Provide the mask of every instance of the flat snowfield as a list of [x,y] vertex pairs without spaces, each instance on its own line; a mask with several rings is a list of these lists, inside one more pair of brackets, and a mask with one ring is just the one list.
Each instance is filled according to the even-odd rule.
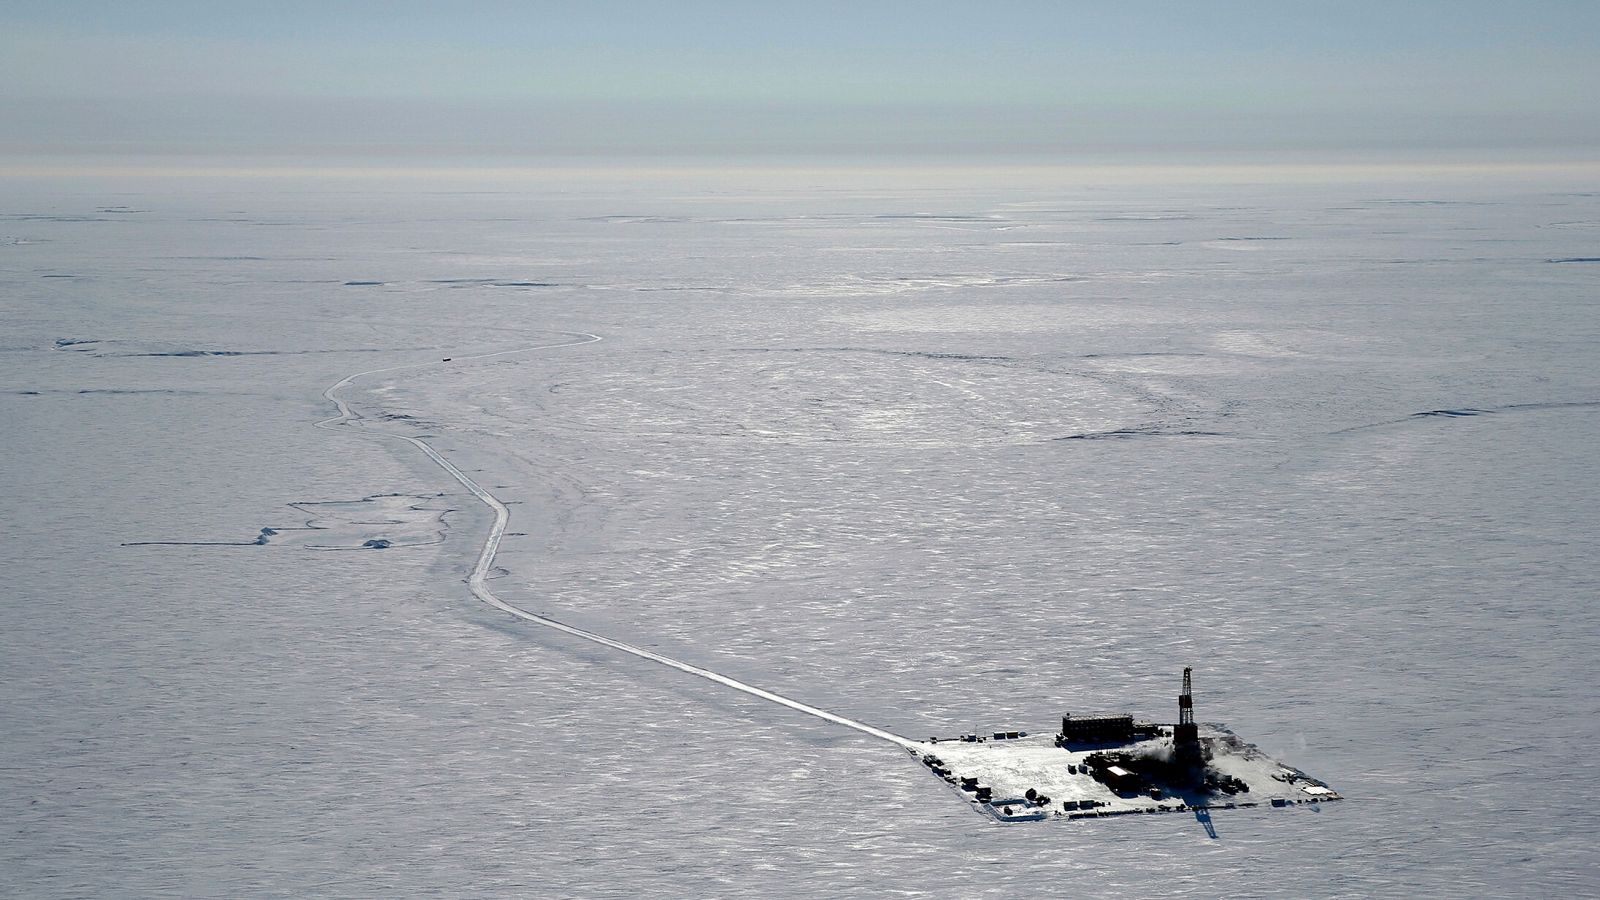
[[[13,180],[0,206],[0,896],[1014,896],[1040,887],[1087,896],[1576,896],[1600,894],[1600,700],[1588,674],[1600,669],[1600,198],[1589,184],[1501,179],[1229,185],[1101,183],[1086,175],[1004,179],[746,171],[680,176],[418,182],[187,179]],[[1346,800],[1197,821],[1192,813],[994,828],[904,749],[927,736],[1015,729],[1048,735],[1070,710],[1168,710],[1181,667],[1195,666],[1197,713],[1334,787]]]

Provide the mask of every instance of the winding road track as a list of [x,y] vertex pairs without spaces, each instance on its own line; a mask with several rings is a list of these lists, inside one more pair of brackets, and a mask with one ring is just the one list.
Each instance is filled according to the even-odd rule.
[[[356,433],[406,442],[421,451],[494,512],[494,520],[467,581],[471,591],[479,600],[517,618],[700,677],[762,699],[909,749],[917,744],[913,740],[746,683],[723,674],[524,610],[500,599],[485,582],[510,518],[507,506],[422,439],[365,428]],[[419,368],[430,363],[416,363],[373,369],[348,375],[323,392],[323,396],[338,409],[338,415],[315,423],[318,428],[333,430],[347,427],[365,419],[340,396],[340,391],[367,376]],[[476,355],[454,357],[451,362],[468,362],[540,350],[579,346],[600,341],[600,336],[584,332],[562,332],[577,340],[524,347]]]

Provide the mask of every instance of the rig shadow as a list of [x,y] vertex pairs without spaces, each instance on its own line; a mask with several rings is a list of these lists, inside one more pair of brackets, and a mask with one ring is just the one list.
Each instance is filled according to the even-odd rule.
[[1210,813],[1208,809],[1194,809],[1196,821],[1200,823],[1206,832],[1209,838],[1214,840],[1218,839],[1218,834],[1214,826]]

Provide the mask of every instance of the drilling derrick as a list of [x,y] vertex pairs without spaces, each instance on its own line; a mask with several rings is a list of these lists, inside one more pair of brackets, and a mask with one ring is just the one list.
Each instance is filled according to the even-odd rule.
[[1183,688],[1179,698],[1179,721],[1174,731],[1174,760],[1181,765],[1198,766],[1204,762],[1203,755],[1199,741],[1197,726],[1194,721],[1191,691],[1191,668],[1185,667],[1183,675]]

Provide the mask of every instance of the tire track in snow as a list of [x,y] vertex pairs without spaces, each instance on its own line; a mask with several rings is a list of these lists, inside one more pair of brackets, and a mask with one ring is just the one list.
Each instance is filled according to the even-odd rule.
[[[510,518],[507,506],[422,439],[380,431],[359,431],[364,434],[401,441],[416,447],[494,512],[494,520],[468,580],[470,591],[481,601],[511,616],[715,682],[724,686],[909,749],[915,746],[916,741],[760,688],[703,667],[697,666],[523,609],[503,601],[485,583]],[[339,415],[315,423],[316,427],[333,430],[366,420],[340,397],[339,392],[363,377],[423,367],[430,363],[414,363],[373,369],[348,375],[324,391],[322,396],[337,408]],[[466,362],[549,349],[580,346],[601,341],[600,336],[584,332],[563,332],[579,340],[525,347],[470,356],[452,357],[452,361]]]

